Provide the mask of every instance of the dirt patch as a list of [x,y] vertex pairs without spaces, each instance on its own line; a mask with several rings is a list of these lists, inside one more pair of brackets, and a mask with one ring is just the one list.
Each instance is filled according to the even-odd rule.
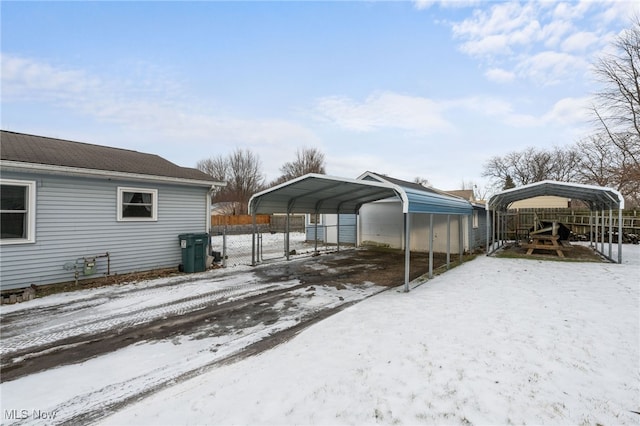
[[544,250],[536,249],[533,254],[529,255],[526,254],[528,249],[514,244],[509,244],[495,254],[496,257],[507,258],[520,258],[542,260],[580,262],[604,262],[606,261],[597,253],[589,247],[581,245],[572,245],[570,249],[564,251],[565,258],[559,257],[555,250]]
[[[393,287],[404,284],[404,277],[405,255],[401,250],[377,249],[353,250],[337,253],[324,254],[299,261],[287,263],[284,267],[277,269],[275,276],[272,269],[256,270],[258,274],[268,282],[277,282],[296,279],[305,284],[324,284],[333,286],[338,289],[345,284],[362,284],[367,282],[382,286]],[[410,258],[410,281],[428,273],[429,268],[429,253],[412,252]],[[446,253],[433,253],[434,270],[444,267],[447,262]],[[460,257],[456,254],[450,254],[450,266],[455,265]]]

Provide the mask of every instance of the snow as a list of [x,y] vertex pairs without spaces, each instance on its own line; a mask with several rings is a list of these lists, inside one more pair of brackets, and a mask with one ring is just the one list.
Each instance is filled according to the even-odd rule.
[[[640,246],[623,245],[623,264],[555,262],[480,256],[414,288],[407,294],[395,289],[375,295],[311,326],[289,341],[263,353],[233,363],[203,369],[183,380],[179,376],[248,344],[271,330],[257,325],[253,333],[197,340],[182,338],[177,341],[144,342],[77,364],[45,371],[2,384],[2,409],[57,410],[60,418],[90,406],[98,411],[103,403],[161,385],[162,390],[135,401],[98,423],[106,425],[269,424],[597,424],[638,424],[640,407],[640,286]],[[93,291],[111,300],[120,315],[129,307],[115,295],[151,291],[167,303],[198,290],[205,298],[209,292],[189,282],[168,286],[169,279]],[[205,274],[202,278],[233,289],[252,281],[251,270],[236,269],[219,280]],[[82,304],[90,300],[84,291],[33,301],[45,307],[63,301]],[[331,293],[318,287],[315,302],[330,301]],[[52,325],[34,324],[32,332],[36,332]],[[23,423],[48,424],[31,417]],[[87,307],[98,318],[106,312]],[[353,300],[363,297],[353,290]],[[170,289],[178,294],[164,295]]]

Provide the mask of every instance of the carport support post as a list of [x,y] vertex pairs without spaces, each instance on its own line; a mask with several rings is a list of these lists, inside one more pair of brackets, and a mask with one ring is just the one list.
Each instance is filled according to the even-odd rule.
[[450,265],[450,261],[451,241],[451,215],[447,215],[447,243],[446,264],[446,268],[449,269]]
[[590,216],[589,221],[590,227],[589,242],[589,246],[592,247],[593,247],[593,241],[594,229],[594,225],[593,210],[590,210]]
[[604,208],[602,209],[601,218],[602,223],[601,230],[601,248],[600,252],[604,255],[604,249],[605,229],[605,212]]
[[432,212],[429,216],[429,223],[430,221],[429,228],[429,275],[428,275],[430,279],[433,278],[433,254],[434,238],[433,234],[434,224],[434,215]]
[[490,209],[488,205],[486,207],[486,246],[487,255],[490,254],[490,232],[492,227],[491,225],[490,218],[491,220]]
[[[613,232],[613,217],[612,208],[610,204],[609,213],[609,234],[608,255],[611,260],[612,258],[612,252]],[[619,234],[618,238],[622,237]]]
[[256,264],[256,214],[255,211],[252,215],[252,259],[251,266],[255,266]]
[[318,247],[318,234],[317,236],[318,230],[318,213],[316,210],[315,214],[314,237],[314,254],[316,255],[318,254],[318,250],[317,245]]
[[623,222],[622,211],[620,204],[618,206],[618,212],[619,210],[618,217],[618,263],[621,264],[622,262],[622,241],[623,237],[622,228],[623,224],[621,223]]
[[287,261],[291,260],[290,259],[290,213],[288,210],[286,215],[285,230],[286,233],[285,238],[285,253]]
[[459,264],[463,264],[464,244],[464,237],[463,233],[464,229],[463,222],[463,217],[461,214],[458,218],[459,230],[458,228],[459,236]]
[[409,287],[410,265],[410,213],[404,213],[405,225],[405,264],[404,291],[409,293]]
[[597,251],[598,237],[598,222],[599,218],[598,214],[598,210],[595,210],[594,227],[593,242],[593,246],[596,251]]
[[[337,252],[341,251],[340,250],[340,214],[339,211],[336,215],[337,219],[337,225],[336,240]],[[325,239],[326,240],[327,240],[326,236]]]

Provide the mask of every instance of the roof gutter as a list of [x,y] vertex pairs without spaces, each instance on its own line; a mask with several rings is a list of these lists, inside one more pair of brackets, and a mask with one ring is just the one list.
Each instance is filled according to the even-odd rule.
[[205,186],[211,188],[227,186],[225,182],[221,182],[193,179],[141,174],[93,169],[86,169],[64,166],[48,165],[32,163],[4,160],[0,160],[0,166],[3,170],[16,171],[25,171],[78,176],[87,176],[101,178],[118,178],[132,180],[147,181],[151,181],[176,184],[182,184],[196,186]]

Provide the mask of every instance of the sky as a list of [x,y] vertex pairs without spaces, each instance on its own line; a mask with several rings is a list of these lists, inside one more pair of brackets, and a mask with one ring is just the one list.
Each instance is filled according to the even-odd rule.
[[568,146],[595,132],[589,109],[599,85],[590,69],[596,59],[611,52],[611,43],[640,9],[640,2],[570,2],[422,1],[335,1],[55,2],[1,2],[1,129],[154,153],[182,166],[195,167],[199,160],[226,155],[239,148],[258,155],[266,181],[276,180],[284,163],[295,160],[297,150],[314,147],[325,154],[327,175],[354,178],[368,170],[411,181],[418,177],[443,190],[490,186],[482,174],[487,160],[529,147],[548,148]]

